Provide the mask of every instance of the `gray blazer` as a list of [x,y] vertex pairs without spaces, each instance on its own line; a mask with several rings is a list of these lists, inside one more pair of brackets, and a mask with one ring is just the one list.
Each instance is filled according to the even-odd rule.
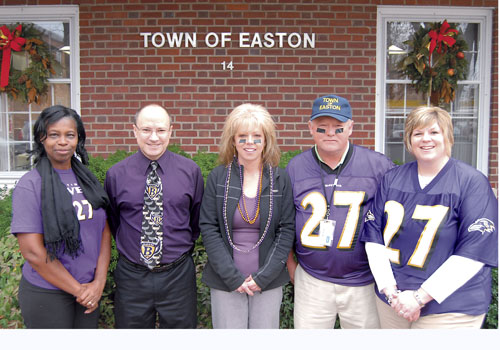
[[[246,277],[240,273],[233,261],[233,250],[230,246],[224,226],[223,213],[224,191],[227,171],[226,167],[221,165],[215,168],[208,176],[201,207],[199,226],[208,257],[208,261],[203,272],[202,281],[212,288],[227,291],[234,291],[243,283]],[[286,266],[288,254],[292,248],[295,236],[295,212],[291,181],[285,170],[280,168],[273,168],[274,173],[273,208],[273,214],[267,234],[259,247],[259,269],[252,277],[259,287],[264,291],[284,285],[290,280]],[[227,218],[232,240],[232,221],[241,193],[241,187],[238,166],[233,163],[232,167],[227,206]],[[265,167],[263,172],[261,202],[260,207],[260,238],[264,232],[269,212],[270,199],[269,194],[270,181],[269,176],[269,168]]]

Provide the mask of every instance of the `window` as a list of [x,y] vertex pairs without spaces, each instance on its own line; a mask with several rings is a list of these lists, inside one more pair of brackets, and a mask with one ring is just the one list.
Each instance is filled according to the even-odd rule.
[[[79,111],[80,107],[79,92],[79,77],[78,6],[3,6],[0,11],[0,26],[5,25],[9,26],[17,23],[28,24],[33,24],[35,29],[42,33],[42,39],[53,55],[55,73],[50,77],[48,93],[39,104],[34,103],[28,104],[9,98],[6,93],[0,93],[0,185],[13,185],[27,170],[31,169],[32,163],[28,151],[33,148],[33,142],[32,127],[39,114],[44,108],[56,104],[64,105]],[[28,56],[23,50],[18,52],[12,52],[12,65],[22,68],[28,65]]]
[[428,103],[427,96],[416,92],[407,78],[399,75],[396,66],[408,49],[404,42],[411,39],[420,26],[436,22],[441,22],[446,19],[450,23],[455,23],[470,47],[465,55],[469,63],[468,79],[460,81],[454,102],[443,106],[451,114],[454,127],[455,144],[451,155],[475,167],[487,175],[488,169],[488,151],[489,129],[492,23],[492,10],[483,8],[445,7],[379,6],[378,10],[377,31],[377,80],[376,149],[396,161],[403,163],[414,160],[413,156],[406,151],[403,142],[403,137],[405,118],[414,107]]

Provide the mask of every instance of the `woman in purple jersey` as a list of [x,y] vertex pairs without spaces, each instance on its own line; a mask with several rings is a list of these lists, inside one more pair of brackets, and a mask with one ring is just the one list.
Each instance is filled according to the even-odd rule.
[[365,230],[361,238],[365,245],[371,269],[377,284],[379,298],[377,306],[382,328],[480,328],[487,312],[491,297],[491,268],[497,266],[498,242],[496,227],[498,223],[498,204],[487,178],[474,168],[451,157],[451,150],[454,140],[451,116],[439,107],[417,107],[410,113],[406,121],[404,141],[407,148],[416,158],[416,162],[409,163],[389,171],[383,178],[371,209],[367,214]]
[[221,165],[213,170],[208,177],[201,208],[200,223],[201,232],[208,257],[208,262],[204,269],[202,281],[211,288],[212,319],[214,328],[278,328],[283,285],[290,281],[285,264],[294,239],[294,208],[291,183],[285,170],[277,167],[280,155],[276,140],[274,123],[268,111],[262,106],[251,104],[243,104],[234,109],[227,119],[223,130],[220,151]]
[[43,110],[34,126],[34,168],[20,179],[13,192],[13,213],[11,232],[17,237],[22,255],[26,260],[19,289],[19,303],[26,328],[97,328],[99,315],[98,308],[105,282],[110,258],[110,232],[106,222],[105,210],[109,202],[108,198],[97,178],[84,166],[88,161],[88,155],[84,147],[86,135],[80,116],[72,109],[57,105]]

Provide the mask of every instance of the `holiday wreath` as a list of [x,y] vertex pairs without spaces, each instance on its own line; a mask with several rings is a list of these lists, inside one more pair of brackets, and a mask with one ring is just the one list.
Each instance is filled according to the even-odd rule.
[[456,91],[458,86],[458,81],[466,78],[468,71],[468,63],[465,57],[464,51],[468,49],[467,44],[454,24],[450,25],[445,19],[442,23],[438,22],[426,27],[422,27],[413,35],[413,39],[404,42],[409,48],[409,52],[399,63],[399,71],[410,78],[417,92],[422,92],[430,96],[432,104],[437,105],[443,101],[449,103],[454,100]]
[[[54,60],[49,49],[42,39],[42,33],[35,28],[33,24],[17,24],[9,28],[5,25],[0,27],[0,60],[1,64],[0,77],[0,92],[6,92],[9,97],[29,103],[35,102],[40,103],[41,97],[47,93],[48,87],[48,79],[51,73],[55,74],[53,67]],[[24,49],[28,58],[29,63],[25,69],[15,69],[11,63],[12,51],[23,52]]]

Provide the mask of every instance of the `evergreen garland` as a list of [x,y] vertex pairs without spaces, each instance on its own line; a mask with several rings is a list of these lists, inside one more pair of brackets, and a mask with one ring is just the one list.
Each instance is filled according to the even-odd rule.
[[[19,99],[23,102],[31,103],[34,102],[38,104],[41,102],[41,97],[47,93],[50,74],[55,74],[53,67],[54,59],[47,46],[41,39],[43,33],[37,30],[32,23],[28,24],[22,23],[22,31],[19,35],[27,40],[22,49],[28,53],[30,58],[28,67],[22,71],[14,69],[11,64],[9,75],[9,84],[5,87],[0,87],[0,92],[6,92],[10,98],[15,100]],[[16,24],[8,27],[11,32],[21,23]],[[2,59],[2,53],[0,50],[0,63]]]
[[[455,23],[448,26],[446,19],[443,23],[436,22],[431,25],[424,28],[421,27],[414,35],[412,40],[405,41],[404,44],[409,45],[409,52],[399,63],[398,67],[401,74],[408,76],[417,91],[424,93],[431,97],[431,102],[437,105],[442,102],[449,103],[455,99],[455,93],[458,86],[458,81],[466,79],[468,71],[468,62],[463,52],[469,48],[461,33],[457,31]],[[452,38],[457,41],[450,45],[446,40],[438,40],[435,48],[430,55],[431,39],[430,31],[446,33],[440,39],[448,37]]]

